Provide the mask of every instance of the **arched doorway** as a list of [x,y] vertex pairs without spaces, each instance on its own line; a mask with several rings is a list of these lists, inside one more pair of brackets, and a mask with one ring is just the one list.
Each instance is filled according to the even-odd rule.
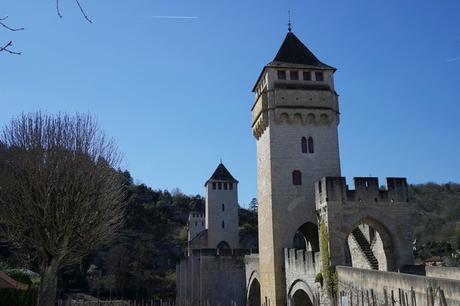
[[230,249],[230,248],[229,244],[225,241],[221,241],[217,246],[217,249]]
[[261,304],[260,284],[258,280],[256,278],[252,281],[248,294],[248,299],[247,306],[260,306]]
[[313,304],[310,299],[308,295],[304,290],[300,289],[296,291],[292,297],[293,306],[313,306]]
[[395,252],[392,238],[387,229],[379,222],[371,218],[365,218],[355,225],[347,236],[345,243],[345,254],[346,264],[357,268],[370,269],[384,271],[396,271],[396,263],[394,259]]
[[300,226],[296,232],[293,238],[293,247],[297,249],[304,249],[309,251],[318,252],[319,250],[319,240],[318,229],[317,225],[311,222],[307,222]]

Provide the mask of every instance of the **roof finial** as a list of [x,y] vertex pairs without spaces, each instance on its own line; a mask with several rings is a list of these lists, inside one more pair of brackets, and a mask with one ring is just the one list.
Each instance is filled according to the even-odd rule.
[[220,164],[222,164],[222,158],[220,158]]
[[292,31],[291,16],[291,12],[292,11],[288,10],[288,31],[290,32]]

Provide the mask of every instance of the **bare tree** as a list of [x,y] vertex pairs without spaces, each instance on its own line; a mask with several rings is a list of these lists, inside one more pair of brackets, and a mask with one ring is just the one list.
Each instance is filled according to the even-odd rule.
[[0,223],[5,227],[5,234],[9,241],[26,250],[36,257],[40,267],[41,281],[38,306],[54,305],[57,287],[57,275],[60,268],[66,265],[76,263],[93,248],[105,242],[109,242],[122,224],[124,217],[124,188],[122,176],[113,168],[118,165],[120,160],[113,143],[107,139],[89,115],[61,115],[53,116],[39,112],[21,116],[13,120],[5,127],[0,135]]

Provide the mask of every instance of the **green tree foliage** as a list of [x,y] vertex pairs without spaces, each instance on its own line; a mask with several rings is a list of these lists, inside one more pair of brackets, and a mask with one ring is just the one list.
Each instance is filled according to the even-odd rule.
[[460,184],[452,183],[444,184],[426,183],[428,184],[411,185],[409,190],[411,202],[416,203],[417,207],[415,216],[416,220],[415,235],[417,243],[417,249],[416,256],[423,261],[433,256],[437,256],[450,258],[450,264],[456,265],[456,254],[459,254],[460,246]]
[[239,224],[240,232],[239,230],[240,242],[240,247],[245,248],[258,248],[258,219],[257,210],[249,208],[250,209],[239,208]]
[[417,204],[416,224],[415,232],[416,238],[419,244],[424,244],[431,241],[447,241],[453,246],[458,248],[460,240],[460,184],[452,183],[444,184],[426,183],[428,184],[410,185],[410,197],[411,201]]

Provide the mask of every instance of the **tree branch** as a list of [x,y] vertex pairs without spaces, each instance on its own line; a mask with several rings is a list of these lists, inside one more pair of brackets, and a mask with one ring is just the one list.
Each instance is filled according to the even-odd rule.
[[[89,23],[93,23],[93,22],[86,13],[85,9],[84,9],[79,0],[74,0],[78,7],[82,15]],[[61,18],[63,17],[60,10],[60,1],[62,0],[56,0],[56,7],[57,15]]]
[[25,29],[23,28],[13,28],[9,26],[4,23],[5,20],[8,19],[8,16],[4,16],[6,17],[0,18],[0,26],[1,26],[11,31],[21,31]]
[[[10,31],[16,32],[17,31],[21,31],[25,29],[23,28],[14,28],[7,25],[4,21],[8,19],[8,16],[4,16],[6,17],[0,18],[0,26]],[[15,55],[20,55],[23,53],[13,51],[10,49],[13,45],[12,41],[9,41],[7,44],[2,47],[0,47],[0,52],[6,52]]]
[[[5,22],[8,18],[8,16],[4,16],[6,17],[0,17],[0,27],[2,27],[8,30],[13,32],[20,31],[24,30],[26,28],[20,27],[22,28],[14,28],[6,24]],[[13,45],[12,41],[10,41],[2,47],[0,47],[0,53],[5,52],[16,55],[20,55],[23,53],[21,52],[17,52],[10,49]],[[93,22],[86,13],[86,12],[83,6],[81,5],[80,0],[74,0],[78,7],[82,15],[89,23]],[[60,1],[62,0],[56,0],[56,10],[57,14],[61,19],[63,16],[60,10]]]
[[16,52],[9,49],[9,48],[13,46],[12,41],[8,42],[5,46],[1,47],[0,48],[0,52],[5,52],[15,55],[20,55],[23,53],[21,52]]

